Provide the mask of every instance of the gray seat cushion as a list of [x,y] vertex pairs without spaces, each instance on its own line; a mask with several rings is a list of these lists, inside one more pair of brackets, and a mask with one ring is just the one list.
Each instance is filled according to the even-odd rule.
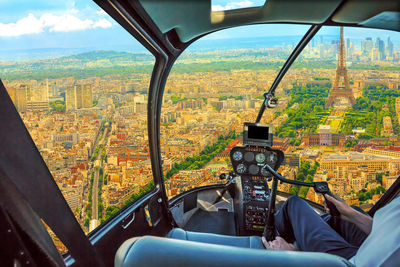
[[219,267],[223,266],[236,267],[258,267],[262,266],[277,267],[291,267],[326,266],[334,267],[338,266],[353,266],[346,260],[340,257],[324,253],[299,252],[279,251],[274,251],[227,246],[182,240],[149,236],[131,238],[124,242],[118,250],[115,259],[115,267],[143,266],[150,267],[174,267],[178,266],[203,267]]
[[198,242],[205,243],[221,245],[240,247],[246,248],[265,249],[259,236],[231,236],[215,234],[186,231],[182,229],[178,228],[174,228],[168,233],[166,237],[171,238]]

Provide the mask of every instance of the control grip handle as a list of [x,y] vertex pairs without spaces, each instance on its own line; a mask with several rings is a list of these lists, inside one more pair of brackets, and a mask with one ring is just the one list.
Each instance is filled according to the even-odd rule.
[[[324,196],[327,206],[329,209],[331,215],[337,217],[341,216],[340,215],[340,212],[339,212],[334,204],[328,200],[327,199],[324,193]],[[325,193],[333,197],[333,195],[329,192],[330,193]]]
[[330,196],[334,197],[332,193],[330,191],[327,183],[325,182],[315,182],[314,185],[314,190],[318,193],[324,194],[323,195],[324,197],[328,208],[329,208],[331,216],[339,217],[340,216],[340,212],[338,210],[335,205],[326,198],[326,194],[330,195]]
[[267,218],[267,222],[264,228],[263,235],[267,241],[273,241],[275,238],[275,218],[273,213],[269,213]]

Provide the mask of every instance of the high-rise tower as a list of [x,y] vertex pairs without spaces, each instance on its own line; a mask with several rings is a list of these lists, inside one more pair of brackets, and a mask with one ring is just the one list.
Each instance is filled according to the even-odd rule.
[[14,103],[19,113],[20,112],[26,112],[27,110],[27,105],[28,99],[29,89],[27,85],[21,85],[16,89],[15,94],[15,101]]
[[[355,104],[355,99],[351,88],[350,87],[347,71],[346,65],[345,50],[343,34],[343,27],[341,27],[340,32],[339,53],[338,60],[338,64],[336,72],[335,79],[333,85],[326,102],[326,106],[332,106],[334,102],[337,98],[347,98],[350,104],[353,105]],[[341,79],[343,79],[343,85],[341,85]]]
[[91,84],[73,84],[75,85],[69,86],[66,90],[66,109],[67,111],[84,108],[91,108],[93,104],[92,88]]
[[68,86],[65,93],[66,111],[76,110],[76,85],[74,84],[75,85]]

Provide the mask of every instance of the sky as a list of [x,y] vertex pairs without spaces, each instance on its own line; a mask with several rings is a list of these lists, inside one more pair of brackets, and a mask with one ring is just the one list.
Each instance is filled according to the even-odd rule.
[[0,36],[5,37],[12,37],[30,34],[38,34],[46,32],[69,32],[100,28],[106,29],[112,27],[112,22],[106,14],[100,8],[96,7],[94,3],[87,1],[64,1],[40,0],[36,1],[20,0],[14,1],[0,0]]
[[14,1],[0,0],[0,50],[11,50],[32,49],[51,48],[56,49],[65,48],[69,49],[76,48],[110,49],[113,47],[133,47],[133,50],[145,51],[132,36],[128,33],[107,14],[92,1],[88,0],[71,1],[53,0],[18,0]]
[[[67,0],[16,0],[12,1],[6,0],[0,0],[0,54],[12,55],[16,51],[50,49],[57,51],[65,50],[69,53],[85,50],[89,51],[103,49],[136,52],[144,52],[145,50],[140,44],[107,14],[91,0],[81,0],[77,1]],[[297,25],[254,25],[250,26],[239,27],[216,32],[203,38],[208,39],[245,38],[259,36],[276,36],[303,35],[307,30],[309,26]],[[263,5],[266,0],[212,0],[212,10],[224,10]],[[350,28],[345,30],[345,35],[350,35],[354,38],[376,37],[387,38],[389,32]],[[323,27],[320,34],[339,35],[337,27]],[[396,38],[400,35],[395,32]]]
[[266,0],[239,0],[235,1],[229,0],[211,0],[212,7],[212,11],[219,11],[236,9],[241,8],[252,7],[261,6],[265,4]]

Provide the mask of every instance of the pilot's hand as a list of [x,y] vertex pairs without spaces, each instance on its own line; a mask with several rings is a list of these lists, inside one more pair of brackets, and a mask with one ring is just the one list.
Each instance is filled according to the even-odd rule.
[[[334,197],[330,195],[326,194],[325,196],[327,200],[331,202],[334,206],[335,205],[340,214],[340,218],[347,221],[351,221],[351,219],[354,210],[343,200],[336,196]],[[330,211],[326,203],[324,201],[324,206],[326,211],[329,213],[330,213]]]
[[286,241],[286,240],[281,237],[277,236],[275,240],[271,241],[266,241],[265,237],[262,237],[262,241],[266,249],[271,250],[285,250],[294,251],[298,250],[294,247],[294,245],[287,242]]

